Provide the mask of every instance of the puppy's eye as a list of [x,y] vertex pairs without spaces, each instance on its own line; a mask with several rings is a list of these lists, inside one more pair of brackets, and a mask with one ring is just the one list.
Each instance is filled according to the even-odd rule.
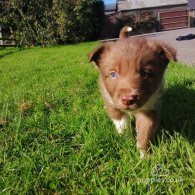
[[141,71],[140,69],[140,76],[145,79],[150,78],[154,75],[152,73],[142,69]]
[[118,76],[117,72],[114,71],[110,73],[110,75],[111,79],[115,79],[119,77]]

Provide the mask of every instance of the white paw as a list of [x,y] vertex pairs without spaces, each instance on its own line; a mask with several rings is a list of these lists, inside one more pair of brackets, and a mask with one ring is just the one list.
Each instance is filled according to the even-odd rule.
[[140,149],[140,157],[142,160],[145,156],[145,153]]
[[114,123],[117,130],[119,134],[120,134],[124,131],[122,130],[128,127],[128,121],[127,117],[124,117],[120,120],[113,119],[113,123]]
[[149,156],[145,150],[141,149],[140,145],[141,144],[137,143],[137,148],[139,149],[140,153],[140,158],[142,159],[148,156]]

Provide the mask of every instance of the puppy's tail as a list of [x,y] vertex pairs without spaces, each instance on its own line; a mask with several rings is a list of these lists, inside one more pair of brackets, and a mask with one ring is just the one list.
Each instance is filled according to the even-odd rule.
[[129,26],[125,26],[120,30],[119,37],[121,39],[129,37],[129,32],[133,31],[131,30],[133,29]]

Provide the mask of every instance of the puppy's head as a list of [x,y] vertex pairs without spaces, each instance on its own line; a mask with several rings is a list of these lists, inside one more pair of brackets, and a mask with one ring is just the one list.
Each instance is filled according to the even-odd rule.
[[98,67],[103,85],[110,96],[115,107],[119,109],[127,111],[131,111],[137,109],[141,107],[148,101],[150,97],[160,86],[162,82],[164,72],[170,60],[176,61],[176,53],[174,49],[163,43],[143,38],[129,38],[116,41],[118,42],[107,43],[101,46],[95,50],[91,53],[89,59]]

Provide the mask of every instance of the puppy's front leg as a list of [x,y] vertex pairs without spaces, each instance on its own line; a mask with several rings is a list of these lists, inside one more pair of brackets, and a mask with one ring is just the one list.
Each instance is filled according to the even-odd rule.
[[135,114],[136,120],[137,141],[137,146],[140,150],[140,157],[143,158],[145,153],[147,153],[149,145],[149,141],[150,141],[154,133],[157,126],[158,120],[158,111],[142,111]]
[[128,127],[128,118],[127,114],[126,114],[123,112],[117,109],[111,105],[107,104],[109,105],[106,105],[106,109],[108,113],[108,114],[112,120],[115,125],[116,128],[119,134],[120,134],[124,131],[122,130]]

